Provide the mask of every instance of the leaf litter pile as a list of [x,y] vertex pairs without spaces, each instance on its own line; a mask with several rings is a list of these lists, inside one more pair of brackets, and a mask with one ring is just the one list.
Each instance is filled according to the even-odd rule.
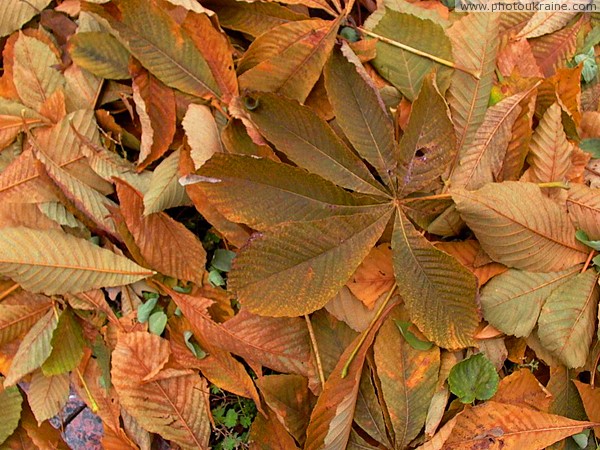
[[102,449],[148,449],[166,440],[173,448],[340,449],[597,449],[600,438],[600,343],[597,330],[600,252],[600,96],[595,46],[600,42],[600,17],[593,13],[457,13],[448,2],[391,0],[284,0],[280,2],[229,0],[3,0],[0,16],[3,58],[0,94],[0,448],[67,448],[63,435],[48,422],[63,409],[72,388],[103,423]]

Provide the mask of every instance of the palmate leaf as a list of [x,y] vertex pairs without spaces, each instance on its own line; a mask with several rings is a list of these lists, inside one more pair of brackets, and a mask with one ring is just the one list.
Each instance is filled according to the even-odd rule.
[[575,266],[560,272],[540,273],[530,272],[512,269],[491,279],[482,289],[480,301],[482,305],[484,318],[492,325],[505,333],[519,337],[527,337],[535,327],[543,304],[552,292],[564,283],[574,277],[580,270],[580,266]]
[[374,345],[375,362],[383,396],[394,432],[395,440],[395,448],[406,448],[411,441],[418,435],[424,424],[431,399],[435,391],[440,364],[440,350],[436,346],[426,351],[416,350],[408,343],[400,333],[391,315],[381,327]]
[[238,66],[240,88],[245,89],[279,93],[300,102],[304,102],[319,77],[323,67],[334,44],[341,16],[338,20],[328,21],[316,19],[287,23],[279,26],[258,37],[250,46]]
[[[255,236],[238,254],[234,262],[234,267],[229,276],[229,287],[236,293],[241,304],[254,313],[271,316],[296,316],[310,313],[325,305],[347,281],[380,237],[391,216],[391,206],[381,206],[370,213],[345,216],[334,216],[322,219],[298,223],[283,224],[270,230],[267,234]],[[269,302],[265,302],[266,292]]]
[[143,332],[134,332],[120,335],[115,349],[112,354],[112,364],[111,377],[122,405],[145,429],[159,434],[165,438],[173,441],[185,449],[207,449],[210,432],[210,425],[208,413],[207,382],[192,371],[154,379],[169,358],[170,352],[168,341],[152,334]]
[[548,297],[542,308],[538,323],[538,336],[543,346],[547,349],[569,368],[581,367],[585,364],[594,333],[597,316],[597,308],[600,291],[597,283],[598,275],[595,270],[589,270],[572,278],[557,289]]
[[489,14],[468,14],[455,23],[448,31],[452,46],[455,64],[480,74],[478,81],[471,75],[458,70],[454,70],[448,93],[451,112],[457,135],[457,148],[462,148],[471,144],[477,130],[483,121],[487,107],[492,85],[498,44],[498,37],[499,15]]
[[[215,154],[198,172],[201,177],[199,185],[214,206],[229,220],[245,223],[257,229],[265,229],[284,222],[295,221],[310,221],[338,215],[348,215],[366,213],[378,209],[380,201],[372,197],[353,195],[330,182],[316,175],[308,174],[305,170],[259,158],[232,154]],[[253,193],[250,196],[239,194],[243,192]]]
[[0,240],[3,244],[0,248],[0,273],[10,277],[31,292],[41,292],[49,295],[81,292],[96,288],[129,284],[152,275],[152,271],[139,266],[129,259],[97,246],[92,243],[57,230],[35,230],[21,227],[0,229]]
[[376,169],[380,177],[390,189],[395,190],[395,185],[392,175],[395,167],[396,145],[394,138],[394,130],[392,121],[386,111],[382,100],[376,88],[357,57],[345,43],[342,47],[343,55],[336,51],[332,52],[324,71],[326,88],[336,116],[336,120],[359,154]]
[[111,8],[103,8],[99,5],[85,4],[85,8],[106,21],[119,41],[155,76],[167,85],[197,97],[212,96],[219,97],[221,93],[208,64],[190,37],[172,17],[161,7],[162,3],[160,0],[147,1],[143,0],[120,0],[109,3]]
[[[448,36],[440,25],[431,20],[423,19],[413,15],[399,12],[388,8],[385,13],[377,23],[367,24],[369,29],[379,35],[437,57],[447,60],[452,60],[452,47]],[[438,79],[443,87],[447,87],[450,69],[443,67],[429,59],[381,41],[376,44],[377,55],[372,63],[379,73],[396,87],[410,100],[414,100],[420,90],[424,77],[434,69],[438,69]]]
[[584,261],[586,257],[586,249],[575,240],[575,229],[559,205],[543,195],[540,188],[536,184],[521,182],[505,182],[486,185],[478,191],[471,192],[461,189],[454,191],[452,195],[461,216],[477,237],[482,247],[494,260],[510,267],[537,272],[549,272],[562,270]]
[[255,93],[246,98],[246,110],[250,119],[265,137],[296,164],[342,187],[360,192],[382,196],[387,195],[387,191],[371,174],[360,158],[353,153],[331,127],[310,108],[288,99],[269,93]]
[[428,187],[433,182],[447,169],[447,164],[453,160],[456,152],[454,131],[446,102],[436,87],[434,77],[430,76],[425,78],[417,99],[413,102],[410,119],[405,132],[399,144],[399,158],[397,172],[399,193],[403,196]]
[[402,287],[401,293],[412,320],[428,339],[445,348],[458,348],[473,345],[473,335],[479,322],[478,307],[475,297],[477,282],[475,276],[451,256],[434,247],[422,234],[418,232],[406,217],[402,211],[397,211],[392,240],[392,247],[394,254],[394,267],[398,285]]

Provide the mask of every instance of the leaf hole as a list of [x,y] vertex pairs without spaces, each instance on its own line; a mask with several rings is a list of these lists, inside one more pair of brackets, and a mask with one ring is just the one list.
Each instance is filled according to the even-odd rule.
[[246,96],[244,99],[244,104],[247,109],[251,111],[255,110],[259,105],[259,100],[254,97],[250,96]]
[[425,151],[424,153],[423,149],[417,149],[415,153],[415,155],[417,158],[421,158],[425,156]]

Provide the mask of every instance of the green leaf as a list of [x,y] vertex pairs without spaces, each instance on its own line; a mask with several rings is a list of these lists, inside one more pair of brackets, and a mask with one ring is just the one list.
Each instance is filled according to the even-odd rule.
[[574,266],[562,272],[537,273],[511,269],[506,272],[494,277],[482,288],[480,301],[483,309],[484,318],[492,325],[504,333],[518,337],[526,337],[530,335],[536,325],[542,306],[551,293],[564,283],[573,278],[580,270],[580,266]]
[[198,97],[210,95],[218,97],[221,93],[208,64],[190,37],[167,12],[160,1],[148,2],[144,0],[118,0],[110,3],[110,8],[87,3],[84,7],[106,21],[117,39],[122,43],[141,64],[166,85]]
[[456,395],[462,403],[471,403],[477,400],[488,400],[496,393],[499,383],[499,377],[493,365],[482,353],[478,353],[456,364],[451,370],[448,379],[449,386],[452,393]]
[[427,351],[433,347],[433,343],[421,340],[414,335],[409,329],[412,324],[410,322],[394,320],[395,323],[399,330],[401,334],[409,345],[414,349],[423,351]]
[[162,311],[156,311],[149,316],[148,323],[149,331],[154,334],[160,336],[164,332],[167,322],[168,318],[166,314]]
[[219,286],[223,286],[225,285],[225,281],[223,277],[219,271],[217,270],[210,270],[208,275],[208,279],[211,284],[216,287]]
[[70,309],[66,309],[60,316],[57,327],[53,333],[51,342],[52,352],[42,365],[42,371],[45,376],[62,374],[67,373],[77,367],[84,353],[85,342],[81,326],[75,318],[73,313]]
[[594,49],[591,47],[587,53],[579,54],[575,55],[573,59],[576,65],[577,65],[583,62],[582,77],[585,83],[590,83],[597,76],[598,72],[598,66],[596,62],[595,57]]
[[224,418],[223,425],[227,427],[228,428],[232,428],[236,426],[238,422],[238,414],[233,408],[229,408],[231,409],[228,409],[226,414]]
[[580,149],[592,155],[592,159],[596,159],[600,158],[600,138],[585,138],[580,141],[579,146]]
[[201,359],[206,358],[207,354],[193,338],[193,331],[186,330],[183,334],[185,343],[189,350],[193,353],[196,358]]
[[392,238],[394,269],[398,285],[402,287],[401,293],[412,321],[425,335],[431,341],[444,348],[458,348],[473,345],[473,336],[479,322],[478,305],[475,297],[477,285],[475,276],[451,256],[434,247],[422,234],[417,231],[402,212],[398,210]]
[[[231,221],[245,223],[256,229],[265,229],[284,222],[311,221],[328,217],[366,213],[379,207],[372,206],[380,202],[372,197],[354,195],[316,175],[308,174],[305,170],[266,159],[239,155],[217,153],[198,172],[201,178],[199,185],[212,204],[226,217]],[[252,195],[238,195],[241,191]]]
[[[101,287],[118,286],[132,283],[152,275],[152,271],[139,266],[132,261],[84,240],[57,230],[35,230],[22,227],[0,229],[0,241],[4,243],[0,248],[0,273],[10,277],[31,292],[42,292],[50,295],[81,292]],[[41,253],[38,249],[45,249]]]
[[123,47],[115,37],[105,32],[81,32],[76,34],[69,39],[68,50],[71,57],[76,64],[101,78],[112,79],[127,79],[131,78],[128,68],[129,58],[129,53],[125,47]]
[[[433,21],[419,18],[410,14],[402,13],[386,8],[385,13],[376,24],[368,24],[368,29],[384,37],[424,52],[446,60],[452,60],[452,47],[448,37],[441,26]],[[438,81],[441,86],[447,87],[450,69],[443,67],[429,59],[402,49],[380,40],[376,45],[377,55],[372,63],[379,73],[396,87],[411,101],[415,99],[420,89],[425,76],[435,69],[438,69]]]
[[575,234],[576,239],[580,242],[589,247],[597,251],[600,251],[600,241],[598,240],[591,241],[586,233],[582,230],[578,230]]
[[4,377],[0,376],[0,404],[2,407],[0,411],[0,445],[14,432],[18,425],[20,419],[22,408],[22,397],[18,387],[14,386],[8,387],[3,385],[5,381]]
[[[452,193],[457,208],[462,218],[477,237],[484,251],[494,260],[510,267],[531,271],[544,272],[559,271],[585,261],[587,253],[584,247],[576,241],[574,228],[569,218],[558,204],[543,195],[540,188],[532,183],[506,181],[502,183],[491,183],[474,192],[458,189]],[[525,204],[522,199],[528,199]]]
[[589,429],[582,432],[571,436],[571,437],[581,449],[585,449],[588,445],[588,442],[590,431]]
[[158,297],[148,299],[145,303],[139,305],[137,311],[137,317],[139,323],[145,323],[147,322],[159,299]]
[[455,140],[455,135],[448,108],[446,103],[435,84],[435,76],[425,77],[418,96],[412,106],[409,122],[399,145],[399,162],[397,172],[399,190],[404,196],[422,189],[427,190],[446,169],[448,164],[453,160],[456,153]]
[[368,214],[356,214],[349,216],[337,216],[307,222],[284,224],[274,228],[264,234],[255,235],[236,257],[233,270],[229,274],[229,287],[236,293],[241,304],[251,312],[268,316],[296,316],[310,313],[322,307],[340,290],[363,260],[382,234],[391,214],[390,206],[382,206]]
[[343,187],[357,191],[381,196],[386,195],[385,189],[373,177],[363,162],[346,145],[327,123],[316,114],[313,109],[302,105],[295,101],[271,93],[254,93],[245,98],[253,103],[251,108],[246,107],[246,112],[250,119],[258,128],[260,132],[293,162],[309,171]]
[[341,52],[333,51],[324,69],[325,86],[336,117],[336,121],[342,129],[358,153],[376,169],[380,177],[390,189],[395,190],[395,183],[392,178],[393,172],[396,165],[395,157],[396,151],[393,123],[378,92],[371,79],[357,57],[348,46],[344,44]]
[[232,262],[236,255],[236,253],[232,251],[224,249],[217,249],[214,253],[213,258],[211,262],[212,267],[219,270],[223,272],[228,272],[231,270]]
[[593,337],[597,318],[597,308],[600,291],[598,284],[598,273],[593,269],[577,275],[561,286],[548,297],[541,311],[538,323],[538,334],[541,344],[569,368],[581,367],[585,364]]

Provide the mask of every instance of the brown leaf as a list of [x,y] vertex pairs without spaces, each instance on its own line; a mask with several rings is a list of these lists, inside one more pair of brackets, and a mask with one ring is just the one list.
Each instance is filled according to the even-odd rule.
[[140,63],[132,59],[129,68],[132,77],[133,99],[136,105],[136,111],[140,119],[142,135],[140,153],[138,163],[139,170],[161,157],[168,149],[173,139],[175,132],[175,117],[176,109],[174,91],[167,87],[142,67]]
[[[600,423],[600,390],[596,387],[581,382],[577,380],[573,380],[574,383],[581,397],[587,415],[590,421]],[[596,438],[600,438],[600,426],[593,427]]]
[[202,284],[203,275],[206,258],[206,253],[200,241],[182,224],[172,219],[164,212],[153,213],[146,216],[143,215],[144,208],[142,195],[124,181],[116,180],[117,191],[121,205],[121,211],[128,228],[131,233],[145,260],[154,268],[160,272],[187,281],[192,281],[198,285]]
[[593,425],[593,422],[578,421],[520,406],[499,403],[492,401],[465,410],[458,418],[452,433],[444,445],[443,450],[471,450],[478,448],[498,449],[505,448],[524,450],[540,450],[566,437],[576,434]]
[[489,279],[506,271],[507,267],[502,264],[494,262],[489,262],[479,266],[477,262],[480,257],[482,250],[477,240],[469,240],[464,241],[440,242],[436,243],[436,247],[453,256],[463,265],[469,269],[478,279],[479,286],[483,286]]
[[392,253],[390,244],[382,244],[372,249],[358,268],[350,280],[347,285],[351,292],[371,310],[380,296],[391,289],[394,283],[395,279],[392,260]]
[[575,49],[577,35],[582,25],[582,20],[578,20],[575,24],[554,33],[539,37],[530,41],[534,57],[544,76],[549,77],[553,75],[557,68],[566,66],[567,59],[572,55]]
[[552,394],[543,387],[529,369],[520,369],[507,376],[501,380],[497,391],[492,400],[496,402],[529,407],[544,412],[548,412],[552,398]]

